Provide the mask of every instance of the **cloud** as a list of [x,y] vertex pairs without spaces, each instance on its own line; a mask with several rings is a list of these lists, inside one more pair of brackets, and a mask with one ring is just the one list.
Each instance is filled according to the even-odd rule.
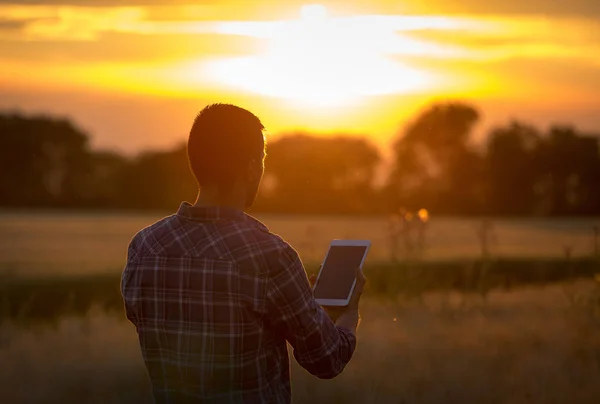
[[0,18],[0,31],[18,31],[25,27],[27,25],[28,21],[29,20],[21,19],[18,20],[16,19]]
[[[164,5],[168,1],[162,0],[90,0],[0,0],[0,4],[28,6],[37,6],[41,5],[46,6],[71,6],[94,7],[112,7],[135,6],[141,6]],[[194,4],[194,2],[190,0],[168,0],[169,4],[173,5],[182,4]],[[211,1],[204,0],[202,2],[211,3]]]
[[152,35],[171,34],[205,34],[218,33],[217,23],[213,21],[167,20],[156,20],[148,17],[148,10],[142,7],[106,7],[102,8],[94,7],[54,6],[6,6],[0,5],[0,19],[8,29],[20,32],[22,41],[90,41],[97,40],[103,33],[112,32]]
[[530,0],[526,1],[520,0],[490,0],[486,1],[476,0],[462,0],[458,1],[436,0],[413,1],[407,2],[384,0],[356,0],[345,2],[349,5],[354,5],[364,12],[372,12],[390,14],[408,14],[463,15],[488,15],[492,14],[521,15],[534,15],[558,17],[576,16],[583,17],[600,16],[600,3],[596,0]]
[[[264,21],[255,19],[241,20],[183,20],[150,18],[146,7],[126,7],[16,6],[0,6],[0,66],[6,73],[29,79],[23,66],[36,69],[34,73],[43,83],[79,83],[83,85],[109,84],[119,91],[140,90],[189,92],[228,88],[273,94],[305,92],[311,100],[315,93],[339,95],[351,89],[357,94],[405,93],[422,82],[442,90],[458,88],[475,91],[502,92],[506,84],[530,76],[551,84],[553,78],[561,78],[565,95],[572,83],[574,91],[587,96],[594,70],[567,69],[571,65],[600,67],[600,27],[593,20],[584,18],[555,18],[535,16],[455,16],[362,14],[332,17],[323,24],[307,19]],[[540,69],[565,66],[565,74],[556,68],[545,74]],[[391,86],[386,77],[398,78],[396,86]],[[370,74],[373,80],[354,80]],[[526,66],[516,73],[517,66]],[[528,64],[514,60],[536,62]]]
[[409,34],[412,38],[428,43],[434,43],[442,48],[457,49],[463,49],[462,53],[458,52],[454,56],[475,60],[486,61],[502,60],[518,57],[529,59],[577,59],[600,63],[600,25],[591,20],[571,18],[567,19],[556,19],[533,17],[508,18],[504,17],[488,17],[477,20],[486,28],[482,30],[475,29],[439,30],[426,29],[414,31]]
[[[145,8],[133,7],[104,8],[0,6],[0,40],[4,39],[5,59],[27,55],[43,57],[91,60],[131,60],[170,59],[178,57],[242,55],[254,52],[267,43],[289,45],[285,39],[289,37],[295,45],[300,39],[303,44],[328,38],[335,40],[331,45],[337,48],[363,45],[374,46],[384,54],[402,57],[423,56],[432,59],[449,59],[500,60],[515,57],[544,58],[584,58],[600,61],[600,26],[593,19],[569,18],[486,16],[476,17],[454,16],[359,15],[331,18],[322,26],[303,20],[257,21],[204,21],[150,20]],[[48,46],[35,46],[35,42],[48,42]],[[28,41],[22,48],[13,42]],[[75,45],[83,40],[87,44]]]
[[9,34],[14,33],[18,33],[22,32],[27,29],[27,27],[33,24],[40,22],[56,22],[56,20],[51,18],[9,18],[0,16],[0,33]]
[[[20,34],[13,34],[13,40],[0,41],[0,46],[3,51],[0,59],[18,61],[46,61],[75,63],[135,63],[172,61],[192,58],[230,56],[243,56],[259,52],[265,44],[261,41],[253,38],[211,34],[206,34],[193,38],[186,34],[155,34],[151,36],[136,33],[104,32],[92,41],[76,41],[57,39],[38,42],[22,43]],[[0,36],[2,31],[0,27]]]
[[[174,5],[165,6],[163,2],[152,0],[126,0],[118,3],[105,0],[91,0],[76,2],[54,0],[48,1],[22,1],[18,4],[2,5],[4,0],[0,0],[0,21],[4,22],[4,30],[19,31],[23,34],[22,40],[94,40],[104,32],[116,32],[140,34],[210,34],[214,33],[269,38],[280,34],[288,28],[294,28],[289,19],[269,20],[248,17],[237,20],[233,11],[254,4],[261,4],[270,2],[243,2],[239,0],[227,0],[223,3],[205,2],[200,5],[186,5],[189,0],[177,0]],[[385,14],[363,14],[330,18],[328,23],[343,29],[350,26],[368,30],[394,29],[400,31],[419,31],[466,32],[490,40],[512,34],[527,35],[540,33],[563,42],[564,38],[581,37],[589,34],[597,41],[600,28],[596,19],[590,18],[597,7],[600,15],[600,0],[575,0],[569,3],[544,1],[549,7],[542,7],[541,0],[533,0],[521,8],[528,11],[532,4],[538,4],[539,15],[534,16],[476,15],[477,6],[472,8],[473,15],[443,15],[443,10],[434,15],[430,12],[419,15]],[[577,10],[586,11],[585,17],[576,18],[557,13],[565,3],[579,5]],[[503,12],[520,10],[514,1],[509,0],[489,9]],[[465,40],[474,40],[475,36],[471,35]]]
[[476,14],[520,14],[558,16],[581,16],[600,15],[600,3],[596,0],[530,0],[526,1],[520,0],[501,0],[491,1],[469,0],[463,0],[460,2],[452,2],[457,4],[444,6],[444,3],[451,3],[449,2],[431,2],[438,3],[442,8],[447,7],[449,11],[454,9],[458,12],[466,12]]
[[[367,13],[448,14],[496,14],[566,16],[600,16],[600,2],[596,0],[531,0],[527,1],[519,0],[492,0],[488,1],[474,0],[449,1],[445,0],[425,0],[417,2],[402,2],[386,0],[321,0],[320,3],[343,11],[347,9],[359,9]],[[31,6],[66,6],[89,7],[113,7],[142,6],[146,7],[163,6],[176,7],[182,5],[217,5],[221,7],[225,14],[232,12],[234,7],[245,8],[260,8],[264,13],[271,9],[282,9],[282,3],[289,9],[298,8],[303,4],[303,0],[291,0],[284,2],[280,0],[258,0],[251,2],[244,0],[203,0],[201,2],[190,0],[45,0],[0,0],[0,4],[5,4]]]

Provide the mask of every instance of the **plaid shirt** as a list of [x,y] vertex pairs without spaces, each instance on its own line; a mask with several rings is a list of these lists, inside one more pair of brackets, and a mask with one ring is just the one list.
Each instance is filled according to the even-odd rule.
[[291,397],[289,361],[286,340],[293,346],[295,360],[306,370],[320,378],[333,378],[342,371],[351,358],[357,342],[349,330],[335,326],[323,309],[315,302],[303,265],[296,251],[280,237],[269,232],[265,225],[243,212],[223,207],[196,207],[184,202],[176,213],[140,231],[131,241],[121,286],[127,317],[136,326],[142,353],[157,403],[193,402],[222,403],[290,403]]

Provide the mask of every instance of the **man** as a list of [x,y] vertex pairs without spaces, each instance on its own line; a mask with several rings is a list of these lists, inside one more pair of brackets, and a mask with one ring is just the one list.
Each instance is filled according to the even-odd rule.
[[196,204],[182,203],[177,213],[161,220],[137,233],[130,244],[121,286],[128,318],[136,327],[143,356],[157,403],[201,402],[206,403],[289,403],[291,399],[290,375],[286,340],[293,348],[295,358],[302,367],[319,378],[332,378],[339,374],[350,360],[356,345],[356,329],[359,321],[358,304],[365,280],[361,272],[357,270],[357,286],[349,306],[332,319],[315,301],[302,262],[294,249],[260,222],[244,212],[254,201],[264,171],[265,143],[262,122],[249,111],[232,105],[214,104],[203,109],[195,119],[188,140],[189,163],[200,189]]

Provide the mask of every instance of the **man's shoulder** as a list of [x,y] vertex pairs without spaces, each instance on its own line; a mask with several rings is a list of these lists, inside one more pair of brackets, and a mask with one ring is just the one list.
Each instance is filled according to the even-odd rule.
[[173,231],[172,223],[176,215],[170,215],[160,219],[138,231],[132,238],[129,245],[130,250],[134,250],[140,252],[144,250],[152,251],[157,241]]
[[298,255],[295,249],[281,236],[271,231],[266,225],[248,214],[245,221],[251,237],[242,237],[247,241],[246,246],[253,255],[257,254],[272,258],[283,258],[289,260],[295,259]]
[[257,230],[258,237],[270,243],[273,248],[283,251],[291,252],[295,252],[294,248],[281,236],[273,232],[263,223],[257,219],[249,215],[247,215],[248,220],[252,223]]

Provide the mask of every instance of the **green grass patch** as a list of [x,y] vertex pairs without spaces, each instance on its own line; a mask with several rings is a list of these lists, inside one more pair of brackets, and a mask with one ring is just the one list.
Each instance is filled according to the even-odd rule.
[[[426,292],[445,291],[486,294],[495,289],[509,289],[526,286],[541,285],[579,278],[590,278],[600,272],[600,262],[591,259],[555,260],[530,260],[498,259],[486,261],[410,262],[396,263],[369,263],[363,268],[368,281],[366,294],[375,297],[419,296]],[[0,322],[7,321],[23,324],[35,324],[41,322],[55,323],[62,317],[68,315],[85,316],[92,307],[99,307],[106,311],[120,315],[124,313],[120,287],[120,271],[94,275],[31,277],[8,276],[0,279]],[[307,271],[310,275],[319,269],[314,265],[307,265]]]

